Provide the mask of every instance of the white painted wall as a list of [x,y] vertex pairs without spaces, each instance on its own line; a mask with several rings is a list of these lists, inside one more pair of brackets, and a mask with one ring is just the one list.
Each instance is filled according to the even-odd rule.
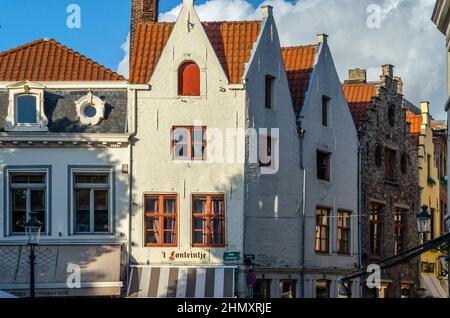
[[[202,263],[215,264],[223,264],[223,251],[236,251],[243,252],[243,185],[244,163],[180,162],[172,160],[171,149],[171,130],[173,126],[180,125],[195,126],[200,120],[202,125],[208,127],[208,140],[212,136],[212,127],[224,132],[229,128],[245,128],[245,92],[241,90],[231,90],[228,85],[228,80],[219,62],[197,15],[192,7],[185,4],[164,50],[150,82],[151,90],[137,91],[136,128],[136,143],[133,149],[133,174],[135,178],[133,186],[132,261],[141,264],[175,264],[162,257],[164,252],[205,252],[210,256],[205,261],[191,260],[178,261],[178,265],[190,265]],[[191,198],[194,193],[224,193],[226,197],[227,216],[226,218],[227,244],[225,248],[192,248],[192,235]],[[144,247],[144,227],[143,198],[145,193],[178,193],[178,248]],[[184,60],[193,60],[201,67],[201,96],[180,98],[177,93],[177,70]],[[187,28],[188,18],[194,26],[190,33]],[[224,92],[220,88],[227,88]],[[223,145],[225,150],[225,139]]]
[[[358,260],[358,241],[357,200],[358,178],[357,172],[358,162],[358,143],[357,134],[334,64],[330,49],[327,44],[322,44],[320,54],[315,69],[314,78],[307,102],[302,111],[302,126],[306,131],[304,139],[304,164],[306,171],[306,186],[305,264],[306,268],[328,274],[325,278],[335,280],[338,274],[332,274],[334,270],[342,274],[342,270],[354,270]],[[331,208],[330,251],[329,255],[320,255],[315,253],[315,210],[317,206],[323,206]],[[352,242],[350,256],[337,255],[337,210],[352,211],[355,217],[352,218],[351,230]],[[326,182],[317,179],[316,161],[316,150],[322,150],[332,153],[331,166],[331,182]],[[329,127],[322,126],[322,94],[331,97],[329,109]],[[315,297],[307,289],[306,297]],[[306,278],[314,281],[316,277],[312,276]],[[320,275],[320,279],[324,279],[324,275]]]
[[[41,236],[41,243],[72,243],[93,242],[104,243],[120,241],[125,243],[128,237],[129,183],[129,175],[122,173],[122,164],[129,164],[129,148],[99,148],[95,149],[79,148],[5,148],[1,150],[0,165],[0,202],[2,202],[2,212],[5,199],[5,191],[4,174],[6,166],[51,166],[51,192],[49,196],[51,207],[51,236]],[[69,181],[70,175],[68,171],[68,166],[84,166],[88,168],[94,166],[113,166],[115,170],[115,189],[114,198],[116,222],[115,235],[69,235],[69,218],[68,203]],[[5,237],[4,228],[4,213],[0,213],[0,243],[24,243],[24,236],[13,236]]]

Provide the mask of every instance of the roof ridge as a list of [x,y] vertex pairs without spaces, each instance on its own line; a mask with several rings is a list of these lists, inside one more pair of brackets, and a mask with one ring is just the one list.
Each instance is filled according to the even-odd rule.
[[9,54],[14,53],[25,48],[33,46],[49,40],[46,40],[49,38],[44,38],[41,38],[18,46],[7,50],[5,51],[0,52],[0,56],[5,56]]
[[308,44],[302,45],[286,46],[282,47],[282,49],[288,49],[303,48],[312,47],[316,47],[320,44],[316,43],[318,44]]

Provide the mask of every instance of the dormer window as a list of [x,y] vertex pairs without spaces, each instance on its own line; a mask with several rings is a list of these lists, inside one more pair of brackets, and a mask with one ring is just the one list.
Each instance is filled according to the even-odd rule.
[[25,95],[20,95],[16,97],[16,121],[17,125],[33,125],[37,124],[37,96],[31,95],[23,94]]
[[179,67],[178,74],[178,96],[200,96],[200,68],[195,62],[189,61],[184,63]]
[[47,125],[48,121],[44,111],[44,86],[39,84],[26,81],[25,81],[7,86],[9,90],[9,98],[8,115],[6,119],[5,130],[8,131],[48,131]]

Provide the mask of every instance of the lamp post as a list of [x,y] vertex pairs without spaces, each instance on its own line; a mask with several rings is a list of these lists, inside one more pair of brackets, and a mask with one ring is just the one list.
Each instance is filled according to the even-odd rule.
[[30,298],[35,298],[35,259],[36,261],[35,252],[35,246],[37,246],[39,242],[40,236],[41,227],[42,225],[40,221],[38,221],[36,217],[37,213],[32,211],[29,215],[29,219],[24,223],[25,230],[28,240],[28,246],[30,246],[30,254],[29,258],[30,264]]
[[418,232],[422,237],[422,241],[424,244],[427,240],[428,235],[431,231],[431,222],[432,216],[428,212],[428,206],[424,205],[422,208],[421,212],[417,215],[417,220]]

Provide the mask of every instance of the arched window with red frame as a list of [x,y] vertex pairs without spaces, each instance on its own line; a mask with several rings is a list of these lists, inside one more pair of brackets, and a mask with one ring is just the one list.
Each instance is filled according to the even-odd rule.
[[195,62],[190,61],[183,63],[180,67],[178,71],[178,95],[183,96],[200,96],[200,70],[198,66]]

